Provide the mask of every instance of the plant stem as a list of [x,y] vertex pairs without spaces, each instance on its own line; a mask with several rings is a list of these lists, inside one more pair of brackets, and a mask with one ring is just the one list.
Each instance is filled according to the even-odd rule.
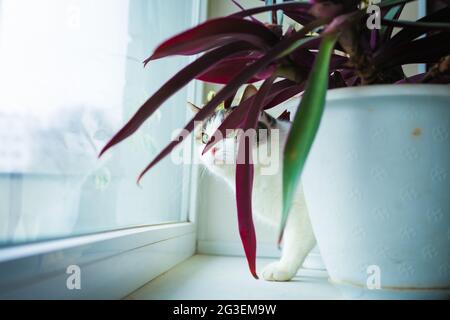
[[362,36],[359,27],[355,26],[352,28],[348,28],[342,31],[339,41],[344,50],[349,55],[349,59],[347,66],[355,70],[355,72],[360,79],[362,85],[380,84],[387,83],[392,83],[397,81],[403,77],[402,71],[394,68],[384,71],[378,69],[373,62],[371,53],[364,51],[360,44],[359,38]]

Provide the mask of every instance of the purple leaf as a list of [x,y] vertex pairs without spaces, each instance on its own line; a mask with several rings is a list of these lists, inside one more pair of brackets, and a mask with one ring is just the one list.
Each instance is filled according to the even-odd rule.
[[310,14],[306,8],[300,8],[302,9],[298,9],[284,10],[284,14],[293,20],[302,25],[305,25],[311,22],[316,18]]
[[264,108],[267,110],[272,108],[284,102],[298,94],[302,92],[304,89],[305,82],[301,83],[303,84],[295,84],[283,90],[272,98],[269,102],[265,104]]
[[[245,11],[245,8],[236,0],[231,0],[240,10]],[[252,16],[251,15],[249,16],[252,21],[259,23],[261,23],[260,21],[256,19]]]
[[152,96],[145,102],[131,119],[106,145],[101,152],[100,156],[105,153],[108,149],[132,135],[144,122],[148,118],[170,97],[197,76],[224,58],[233,54],[251,49],[249,44],[241,42],[236,42],[207,53],[180,71],[172,78],[167,82]]
[[[243,70],[222,89],[216,94],[212,100],[207,103],[185,127],[182,133],[177,137],[167,146],[160,153],[144,170],[139,176],[138,181],[139,182],[146,172],[165,157],[194,130],[195,122],[203,120],[211,114],[220,103],[226,100],[238,90],[240,86],[248,81],[252,76],[265,68],[276,59],[280,58],[291,53],[290,48],[297,48],[294,44],[298,43],[299,40],[304,38],[307,33],[324,24],[328,20],[324,19],[319,19],[306,26],[291,37],[287,39],[282,40],[265,54],[263,57]],[[139,116],[135,121],[142,123],[147,117],[143,119]],[[134,126],[134,132],[138,127]],[[220,51],[222,49],[216,49]],[[301,46],[302,44],[297,45]]]
[[[388,10],[382,10],[386,12],[385,13],[382,18],[389,19],[398,20],[405,6],[405,4],[401,4],[396,7],[394,7]],[[381,39],[383,43],[387,41],[391,38],[394,28],[393,26],[389,26],[387,27],[383,27],[381,31],[382,31],[382,39]],[[377,30],[372,30],[375,31],[379,31]]]
[[314,1],[312,6],[309,12],[314,16],[318,18],[332,18],[336,17],[344,12],[344,5],[341,3],[329,1]]
[[[270,5],[249,9],[239,12],[230,15],[230,17],[240,17],[242,18],[261,13],[276,10],[280,10],[299,13],[300,12],[304,12],[306,15],[311,7],[311,4],[307,3],[293,2],[286,2],[284,3]],[[308,23],[312,22],[312,20],[309,22]]]
[[342,75],[339,71],[333,71],[329,78],[329,85],[328,89],[333,89],[340,88],[348,86],[347,85]]
[[426,74],[427,73],[422,73],[415,75],[401,80],[397,82],[395,83],[397,84],[406,84],[417,83],[421,83]]
[[[383,55],[379,55],[374,57],[373,61],[377,68],[385,69],[400,65],[416,63],[427,63],[436,62],[443,56],[450,54],[450,33],[437,33],[424,38],[421,38],[411,42],[404,43],[385,51]],[[427,47],[426,51],[422,50]]]
[[349,13],[340,15],[334,18],[331,22],[325,29],[323,33],[323,35],[339,32],[340,32],[344,29],[345,29],[349,28],[353,26],[356,20],[360,19],[363,15],[362,11],[356,11]]
[[318,50],[319,49],[320,45],[322,39],[319,37],[314,37],[314,39],[312,39],[306,42],[306,43],[301,47],[305,49],[309,49]]
[[232,104],[237,93],[237,90],[235,93],[231,95],[228,99],[225,100],[224,104],[224,108],[227,109],[231,108],[232,106]]
[[[222,61],[197,77],[196,79],[206,82],[218,84],[226,84],[238,74],[244,68],[258,60],[262,56],[260,55],[258,56],[233,57],[222,60]],[[253,76],[247,83],[251,83],[266,79],[272,75],[275,69],[275,65],[272,65],[258,73]]]
[[[293,62],[300,67],[308,71],[312,68],[314,62],[318,52],[313,52],[306,49],[302,47],[292,53],[290,57]],[[338,68],[342,67],[342,65],[348,61],[348,57],[337,55],[336,54],[332,56],[331,61],[330,69],[332,71]]]
[[378,30],[376,29],[374,29],[370,31],[370,48],[371,50],[375,50],[377,48],[380,41],[380,34]]
[[315,53],[312,52],[305,48],[300,48],[292,53],[290,56],[291,60],[298,66],[306,70],[309,70],[312,66],[314,62],[315,57]]
[[285,110],[278,118],[278,120],[285,121],[290,121],[291,113],[287,110]]
[[[236,198],[238,217],[239,231],[241,239],[250,270],[253,276],[258,279],[256,272],[256,236],[252,216],[252,193],[254,173],[254,168],[252,156],[254,139],[247,138],[245,134],[241,134],[239,138],[239,142],[236,167]],[[253,102],[248,110],[244,120],[243,127],[244,133],[248,130],[256,128],[262,107],[267,94],[270,89],[275,77],[276,76],[272,76],[264,82],[261,88],[255,96]]]
[[162,43],[154,52],[151,57],[144,61],[145,64],[153,60],[173,55],[193,55],[231,42],[240,41],[245,41],[250,43],[257,48],[264,50],[274,45],[279,39],[270,29],[261,24],[243,19],[230,17],[224,17],[207,21],[195,27],[173,37]]
[[[203,150],[202,155],[209,151],[212,147],[223,139],[226,135],[228,130],[237,129],[242,128],[243,122],[245,115],[248,111],[249,107],[252,105],[255,98],[254,96],[250,97],[250,98],[243,100],[221,124],[214,134],[214,139],[210,139]],[[285,101],[279,96],[284,93],[284,97],[286,100],[299,92],[298,88],[293,94],[292,92],[288,93],[286,91],[295,87],[299,86],[293,82],[289,80],[283,80],[277,82],[271,86],[269,93],[268,93],[264,102],[264,108],[269,104],[277,103],[278,104]],[[278,98],[275,102],[274,100]]]
[[[422,73],[415,75],[401,80],[395,83],[398,84],[414,84],[421,83],[426,79],[427,73]],[[448,75],[444,75],[433,78],[426,82],[427,83],[440,84],[450,84],[450,76]]]
[[399,27],[403,28],[407,27],[410,31],[415,29],[420,30],[427,32],[431,32],[435,30],[440,31],[450,31],[450,23],[436,22],[420,22],[406,21],[394,20],[382,19],[381,21],[382,25],[384,25],[392,27]]
[[[406,43],[411,41],[417,38],[426,33],[428,29],[424,28],[404,28],[398,33],[384,44],[378,50],[373,56],[382,56],[389,55],[389,53],[386,53],[394,47],[402,43]],[[450,7],[446,7],[418,20],[418,22],[450,22]]]

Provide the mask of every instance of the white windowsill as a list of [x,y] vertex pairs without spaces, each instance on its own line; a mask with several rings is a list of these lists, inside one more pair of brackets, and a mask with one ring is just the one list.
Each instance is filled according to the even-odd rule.
[[[342,299],[341,293],[329,283],[327,273],[321,270],[302,269],[291,282],[268,282],[261,280],[254,280],[249,273],[245,258],[241,257],[210,256],[204,255],[196,255],[178,265],[166,273],[158,277],[125,298],[133,300],[164,300],[168,299],[177,300],[239,300],[243,299],[254,300],[291,300],[314,299],[329,300]],[[273,259],[258,259],[258,271]]]
[[[132,292],[148,281],[154,278],[193,255],[195,251],[195,223],[178,223],[165,225],[126,229],[40,243],[30,244],[0,250],[0,299],[118,299]],[[69,265],[76,265],[80,268],[81,290],[69,290],[66,284],[68,277],[66,270]]]

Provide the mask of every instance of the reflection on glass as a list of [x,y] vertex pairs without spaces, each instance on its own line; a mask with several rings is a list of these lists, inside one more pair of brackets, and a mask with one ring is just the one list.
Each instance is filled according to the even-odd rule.
[[178,57],[150,64],[147,70],[143,70],[141,63],[162,40],[192,25],[192,0],[38,0],[1,0],[0,7],[0,245],[75,235],[127,227],[180,221],[184,220],[182,192],[186,167],[173,165],[169,159],[163,162],[143,179],[143,189],[135,184],[137,173],[149,162],[171,137],[172,129],[184,125],[187,90],[180,91],[127,142],[111,151],[102,159],[96,159],[100,149],[112,135],[136,110],[144,101],[181,67],[188,62],[186,57]]

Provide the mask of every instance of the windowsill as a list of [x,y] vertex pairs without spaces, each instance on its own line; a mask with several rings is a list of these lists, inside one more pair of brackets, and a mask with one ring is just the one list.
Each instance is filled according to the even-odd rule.
[[[192,256],[195,250],[195,224],[191,223],[173,224],[126,229],[46,242],[30,244],[0,250],[0,299],[117,299],[129,294],[147,282]],[[73,264],[80,268],[81,290],[71,290],[67,285],[68,276],[67,268]]]
[[[293,300],[314,299],[329,300],[342,299],[341,293],[329,283],[327,273],[321,270],[301,269],[295,278],[289,282],[268,282],[261,280],[254,280],[249,273],[245,259],[241,257],[208,256],[203,255],[196,255],[178,265],[166,273],[158,277],[125,298],[133,300],[245,300]],[[270,259],[258,259],[258,265],[260,269],[273,260]]]

